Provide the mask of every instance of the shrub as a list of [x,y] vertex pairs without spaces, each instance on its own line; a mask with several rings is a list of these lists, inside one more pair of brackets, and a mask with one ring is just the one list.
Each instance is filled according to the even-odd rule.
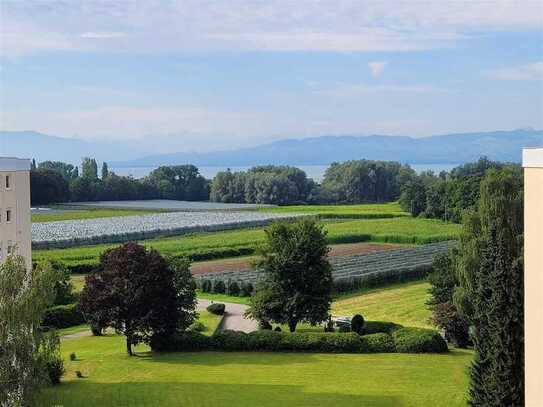
[[91,323],[90,327],[93,336],[101,336],[103,335],[103,331],[105,327],[95,323]]
[[365,321],[364,325],[363,334],[368,335],[378,333],[386,333],[390,334],[395,330],[403,326],[390,322],[382,321]]
[[214,304],[210,304],[206,309],[211,313],[217,315],[223,315],[225,311],[225,304],[219,303],[212,303]]
[[219,279],[215,279],[213,282],[213,293],[224,294],[225,292],[225,283],[221,280]]
[[185,331],[176,333],[174,335],[168,336],[156,335],[151,338],[150,345],[151,349],[156,352],[175,352],[208,350],[213,348],[213,339],[198,332]]
[[244,332],[225,330],[217,333],[213,335],[213,341],[214,345],[218,350],[227,351],[243,351],[252,350],[248,339],[248,335]]
[[361,339],[362,343],[361,348],[361,353],[391,353],[396,351],[394,341],[391,335],[384,333],[376,333],[362,336]]
[[201,322],[199,321],[195,321],[188,329],[189,331],[196,332],[203,332],[206,330],[206,326]]
[[46,360],[45,365],[51,384],[55,385],[59,384],[62,376],[64,375],[65,371],[63,360],[60,354],[56,353],[48,355]]
[[338,332],[341,333],[347,333],[351,332],[351,328],[346,324],[342,324],[338,325]]
[[272,326],[268,320],[263,319],[259,321],[259,329],[262,330],[272,330],[273,327]]
[[73,351],[72,353],[70,353],[69,357],[71,361],[75,361],[76,359],[76,355]]
[[324,332],[326,333],[330,333],[335,332],[334,323],[331,317],[330,315],[324,327]]
[[85,319],[78,307],[78,304],[71,304],[67,305],[61,305],[52,307],[46,310],[42,323],[44,327],[60,329],[82,324],[85,323]]
[[207,279],[201,279],[200,282],[201,289],[202,291],[207,293],[212,291],[212,284],[211,280]]
[[362,315],[358,314],[357,314],[352,318],[351,323],[351,327],[352,331],[360,335],[362,335],[365,321]]
[[254,288],[252,284],[249,282],[243,282],[241,285],[240,292],[240,296],[245,297],[251,296],[253,292]]
[[234,296],[238,296],[240,293],[240,289],[239,284],[235,281],[229,281],[227,289],[228,295]]
[[76,377],[79,378],[84,378],[84,377],[81,371],[77,370],[76,372],[75,370]]
[[448,348],[446,342],[437,331],[427,329],[407,327],[396,329],[392,334],[397,352],[404,353],[440,353],[447,352]]
[[277,332],[282,332],[282,330],[280,326],[276,326],[278,327],[275,327],[274,331]]

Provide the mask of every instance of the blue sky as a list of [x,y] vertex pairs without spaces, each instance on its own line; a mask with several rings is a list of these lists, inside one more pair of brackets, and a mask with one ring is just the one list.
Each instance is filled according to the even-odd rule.
[[0,58],[0,130],[33,130],[60,136],[137,143],[152,152],[223,149],[265,143],[276,139],[334,134],[383,134],[421,136],[458,132],[484,131],[524,127],[543,128],[543,2],[539,1],[197,1],[2,1],[0,8],[1,53]]

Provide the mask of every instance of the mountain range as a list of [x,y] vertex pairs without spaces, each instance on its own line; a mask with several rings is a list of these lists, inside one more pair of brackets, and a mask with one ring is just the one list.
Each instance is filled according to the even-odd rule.
[[439,135],[421,138],[402,136],[373,135],[369,136],[353,135],[324,136],[298,139],[286,139],[254,147],[233,150],[199,153],[184,152],[146,156],[131,143],[101,143],[51,136],[35,132],[0,132],[0,155],[36,158],[38,161],[55,160],[78,163],[83,156],[89,156],[108,161],[112,167],[145,167],[191,163],[198,166],[247,166],[263,164],[304,165],[326,165],[336,161],[359,159],[392,160],[414,164],[431,164],[462,163],[476,160],[483,155],[494,160],[513,162],[520,162],[522,147],[543,146],[543,130],[518,129],[516,130]]

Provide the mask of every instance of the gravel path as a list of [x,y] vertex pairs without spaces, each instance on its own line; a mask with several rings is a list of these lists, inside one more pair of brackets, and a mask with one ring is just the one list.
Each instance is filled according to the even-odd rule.
[[[219,302],[225,304],[225,315],[221,324],[218,330],[231,330],[247,332],[251,332],[258,329],[258,323],[251,319],[245,318],[244,314],[248,306],[240,304],[238,304]],[[211,304],[211,300],[198,299],[198,309],[204,309]]]

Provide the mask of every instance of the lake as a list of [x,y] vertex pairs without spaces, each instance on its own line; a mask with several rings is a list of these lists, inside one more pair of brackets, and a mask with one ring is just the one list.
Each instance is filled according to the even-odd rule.
[[[132,176],[136,178],[142,178],[158,167],[154,166],[155,167],[111,167],[111,170],[115,172],[117,175]],[[207,179],[212,179],[218,172],[225,171],[229,168],[233,171],[245,171],[252,167],[246,166],[233,166],[229,167],[225,166],[204,166],[199,168],[200,173]],[[442,171],[449,171],[460,164],[454,163],[447,164],[409,164],[417,173],[424,171],[433,171],[437,174]],[[322,181],[325,172],[328,167],[327,165],[313,165],[305,166],[295,166],[306,172],[307,176],[318,182]]]

